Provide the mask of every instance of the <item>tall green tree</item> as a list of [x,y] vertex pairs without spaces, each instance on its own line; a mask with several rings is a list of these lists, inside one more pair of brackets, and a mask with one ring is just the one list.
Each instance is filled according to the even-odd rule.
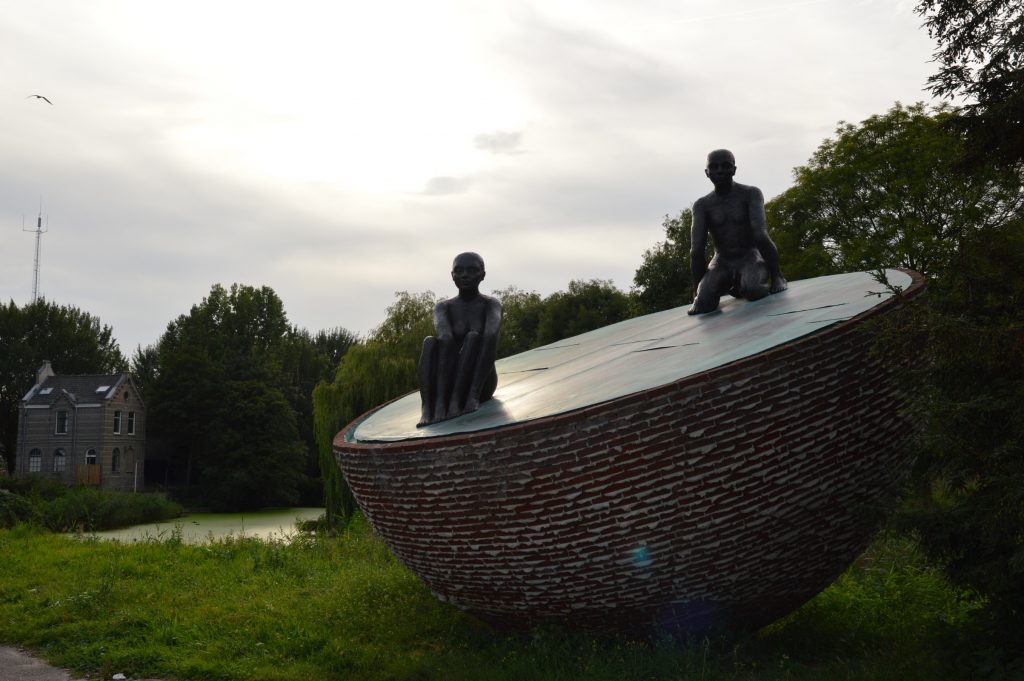
[[17,433],[17,411],[20,400],[35,383],[36,372],[45,360],[49,360],[55,372],[61,374],[97,374],[124,371],[127,365],[109,326],[101,324],[99,319],[80,309],[39,299],[34,303],[20,307],[12,301],[0,307],[0,441],[6,448],[8,469],[13,470]]
[[794,169],[795,185],[770,203],[774,237],[783,244],[794,243],[805,248],[805,271],[822,270],[850,271],[869,270],[883,266],[906,267],[925,274],[942,273],[955,265],[961,244],[967,237],[999,227],[1018,214],[1024,201],[1021,168],[986,166],[966,174],[957,163],[964,150],[964,141],[944,124],[953,113],[946,107],[930,110],[923,103],[907,107],[897,104],[885,114],[872,116],[858,124],[840,123],[833,138],[823,141],[806,165]]
[[132,355],[130,363],[130,371],[137,387],[140,391],[144,400],[148,399],[148,393],[159,372],[159,348],[157,344],[152,344],[145,347],[138,346]]
[[975,167],[992,163],[1011,164],[1024,160],[1024,5],[1018,0],[920,0],[915,11],[923,17],[930,36],[939,42],[934,56],[940,70],[928,80],[929,90],[942,98],[964,97],[968,102],[947,121],[953,130],[962,131],[970,141],[964,151],[968,163]]
[[319,450],[315,435],[312,393],[317,383],[332,376],[341,359],[357,340],[355,335],[341,327],[321,331],[314,335],[303,329],[291,327],[286,335],[286,341],[283,348],[283,391],[293,412],[300,438],[304,444],[305,458],[305,474],[301,488],[300,502],[304,505],[320,505],[323,495]]
[[169,324],[159,343],[159,367],[149,389],[150,433],[163,444],[181,473],[188,494],[196,493],[202,504],[227,510],[298,502],[305,475],[306,453],[297,422],[294,404],[301,401],[298,377],[302,374],[300,353],[293,350],[303,336],[289,326],[282,301],[270,287],[258,288],[235,284],[228,290],[216,284],[202,302]]

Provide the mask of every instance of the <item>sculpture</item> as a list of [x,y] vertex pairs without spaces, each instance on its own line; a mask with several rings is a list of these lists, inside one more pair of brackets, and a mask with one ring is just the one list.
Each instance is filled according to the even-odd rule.
[[452,418],[478,409],[479,405],[492,397],[497,385],[495,362],[497,338],[501,322],[501,304],[498,299],[480,293],[479,286],[486,274],[483,259],[477,253],[467,252],[454,257],[451,276],[459,291],[456,297],[438,302],[434,309],[435,335],[424,339],[419,367],[422,412],[418,427]]
[[[778,251],[767,232],[763,193],[758,188],[733,182],[736,168],[734,155],[728,150],[720,149],[708,153],[705,175],[714,183],[715,190],[695,201],[693,208],[691,251],[691,271],[696,294],[688,315],[701,314],[716,310],[721,296],[727,293],[750,300],[756,300],[786,289],[788,285],[780,270]],[[705,262],[705,250],[709,232],[715,247],[715,254],[709,264]]]

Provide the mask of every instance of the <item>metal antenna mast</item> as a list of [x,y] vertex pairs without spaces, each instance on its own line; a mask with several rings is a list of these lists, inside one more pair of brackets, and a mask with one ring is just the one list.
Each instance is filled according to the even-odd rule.
[[34,305],[38,298],[39,289],[41,249],[41,236],[49,230],[42,228],[42,202],[40,199],[40,207],[36,229],[32,230],[25,229],[23,223],[23,231],[35,232],[36,236],[35,246],[34,269],[32,295],[31,301]]

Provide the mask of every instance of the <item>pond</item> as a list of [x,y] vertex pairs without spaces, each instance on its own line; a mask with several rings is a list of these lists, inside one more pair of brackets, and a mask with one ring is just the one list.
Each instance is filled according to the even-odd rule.
[[230,536],[239,537],[277,538],[288,537],[295,534],[297,521],[315,520],[323,514],[324,508],[306,507],[276,509],[238,513],[193,513],[181,518],[153,524],[147,524],[95,533],[96,537],[129,542],[150,539],[167,539],[180,527],[182,541],[191,544],[198,544]]

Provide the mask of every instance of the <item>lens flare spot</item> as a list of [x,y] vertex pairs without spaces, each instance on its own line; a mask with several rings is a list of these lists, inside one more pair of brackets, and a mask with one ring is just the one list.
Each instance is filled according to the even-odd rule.
[[649,549],[645,544],[636,548],[632,552],[632,559],[635,566],[644,568],[648,567],[652,564],[652,560]]

